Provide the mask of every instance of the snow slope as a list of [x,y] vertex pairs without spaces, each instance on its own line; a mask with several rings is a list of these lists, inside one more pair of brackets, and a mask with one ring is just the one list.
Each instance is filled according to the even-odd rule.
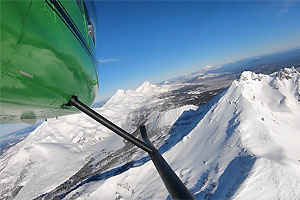
[[[120,90],[102,107],[95,110],[131,133],[137,133],[137,125],[144,123],[154,144],[182,180],[198,199],[300,199],[300,150],[299,146],[300,136],[300,74],[293,67],[270,75],[266,75],[244,72],[238,81],[234,81],[227,91],[217,96],[210,103],[198,107],[192,105],[164,107],[169,97],[158,98],[164,94],[179,87],[178,85],[166,85],[156,86],[146,81],[139,89],[126,91]],[[119,137],[98,124],[83,114],[77,114],[47,121],[30,134],[26,139],[11,148],[0,157],[0,199],[30,199],[38,197],[42,199],[60,198],[69,199],[163,199],[170,198],[153,165],[145,153],[131,147]],[[107,166],[110,156],[120,159]]]
[[[12,199],[31,199],[37,197],[54,189],[62,183],[66,181],[77,172],[86,164],[92,164],[112,154],[126,145],[121,138],[96,122],[84,114],[74,114],[76,115],[65,116],[58,119],[50,119],[42,124],[35,130],[24,140],[8,150],[5,154],[0,157],[0,199]],[[108,118],[124,129],[131,133],[137,129],[137,125],[133,125],[137,117],[133,112],[137,109],[149,104],[163,104],[156,97],[160,94],[174,88],[174,86],[166,86],[162,87],[154,85],[149,82],[146,82],[135,90],[127,90],[129,91],[118,90],[116,93],[103,107],[96,109],[100,114]],[[142,115],[141,112],[136,115]]]
[[[300,150],[299,146],[300,136],[300,128],[299,73],[292,68],[269,75],[256,74],[251,72],[244,72],[238,81],[234,82],[225,94],[213,100],[213,105],[191,132],[172,148],[162,154],[183,181],[198,199],[300,199]],[[74,193],[82,194],[76,199],[165,199],[169,197],[153,165],[150,161],[141,166],[132,168],[123,173],[105,180],[91,182],[70,193],[66,198],[71,198]]]

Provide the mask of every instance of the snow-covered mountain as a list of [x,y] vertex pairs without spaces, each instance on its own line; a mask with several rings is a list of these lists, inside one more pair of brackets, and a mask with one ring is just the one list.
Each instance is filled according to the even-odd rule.
[[[138,125],[146,124],[150,139],[159,150],[184,183],[198,199],[300,199],[300,73],[293,68],[286,68],[270,75],[256,74],[252,72],[243,72],[239,80],[233,82],[228,90],[216,96],[208,103],[200,106],[192,105],[180,93],[189,98],[200,93],[199,87],[183,84],[165,84],[159,86],[146,82],[136,90],[124,91],[120,90],[102,107],[95,110],[137,137],[139,136]],[[0,158],[0,199],[6,199],[77,199],[165,199],[170,198],[157,172],[146,154],[83,114],[77,114],[47,121],[37,128],[24,140],[8,150]]]

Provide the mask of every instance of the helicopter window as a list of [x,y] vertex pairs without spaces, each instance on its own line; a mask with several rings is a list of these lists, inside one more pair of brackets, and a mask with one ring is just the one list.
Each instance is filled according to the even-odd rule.
[[95,40],[94,27],[92,23],[91,22],[89,15],[88,10],[86,6],[84,1],[82,0],[76,0],[76,2],[81,12],[85,17],[86,23],[87,21],[88,31],[88,36],[89,34],[92,40],[94,45],[95,45]]
[[86,19],[88,26],[88,33],[90,36],[95,46],[95,41],[94,28],[92,23],[91,22],[87,8],[84,2],[83,1],[84,13],[86,17]]

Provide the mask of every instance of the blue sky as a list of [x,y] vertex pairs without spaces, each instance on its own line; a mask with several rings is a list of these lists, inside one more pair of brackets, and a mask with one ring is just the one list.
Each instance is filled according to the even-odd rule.
[[97,58],[100,62],[98,68],[100,87],[97,100],[106,98],[113,94],[118,88],[127,89],[134,89],[147,80],[155,83],[170,78],[200,70],[207,65],[218,65],[226,62],[300,46],[300,1],[267,1],[263,2],[257,1],[190,1],[186,2],[162,1],[144,1],[140,2],[134,1],[95,1],[98,13],[97,34]]

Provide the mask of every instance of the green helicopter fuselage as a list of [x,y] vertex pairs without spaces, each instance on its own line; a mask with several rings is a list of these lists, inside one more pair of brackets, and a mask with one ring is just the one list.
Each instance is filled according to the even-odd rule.
[[95,48],[93,28],[90,22],[86,6],[82,0],[72,1],[45,0],[43,1],[1,1],[1,55],[0,78],[0,123],[11,123],[20,122],[33,123],[38,119],[50,118],[77,112],[75,109],[65,105],[73,95],[78,96],[82,101],[88,105],[92,104],[95,98],[98,88],[98,80],[95,68]]

